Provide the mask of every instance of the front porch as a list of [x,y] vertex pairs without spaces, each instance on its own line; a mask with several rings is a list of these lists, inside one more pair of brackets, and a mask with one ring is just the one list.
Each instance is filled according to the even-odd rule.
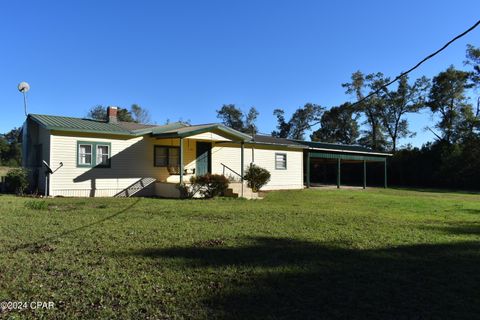
[[[245,164],[244,161],[244,143],[252,138],[251,137],[225,127],[214,124],[210,125],[190,126],[165,132],[159,132],[151,134],[156,140],[154,148],[154,166],[161,170],[160,178],[155,182],[155,195],[160,197],[175,198],[181,197],[180,187],[190,184],[191,178],[209,173],[214,174],[222,174],[230,178],[233,183],[237,183],[241,185],[239,196],[243,197],[247,188],[243,180]],[[235,171],[225,164],[218,161],[213,162],[215,155],[214,148],[223,143],[233,144],[238,146],[238,157],[240,160],[240,172]]]

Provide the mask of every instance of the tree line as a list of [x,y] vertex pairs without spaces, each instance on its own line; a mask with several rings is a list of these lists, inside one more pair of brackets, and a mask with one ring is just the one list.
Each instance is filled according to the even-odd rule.
[[[294,111],[287,120],[284,109],[278,108],[272,111],[277,121],[276,129],[270,133],[275,137],[304,140],[307,132],[311,132],[310,137],[312,141],[362,145],[376,151],[396,152],[399,148],[399,141],[404,138],[413,137],[417,133],[411,131],[407,115],[416,114],[426,109],[440,119],[435,125],[424,128],[434,134],[437,142],[441,141],[450,144],[455,144],[479,135],[480,126],[479,99],[471,103],[469,95],[474,93],[480,86],[479,66],[480,62],[480,49],[468,44],[465,64],[470,70],[460,70],[451,66],[431,79],[424,76],[413,80],[406,76],[401,77],[394,88],[384,87],[391,79],[380,72],[367,74],[359,71],[353,73],[349,82],[341,84],[346,94],[354,99],[328,109],[317,104],[308,103]],[[257,132],[256,120],[260,114],[253,106],[245,113],[233,104],[225,104],[217,112],[217,117],[226,125],[240,131],[248,133]],[[373,93],[371,97],[363,99]]]

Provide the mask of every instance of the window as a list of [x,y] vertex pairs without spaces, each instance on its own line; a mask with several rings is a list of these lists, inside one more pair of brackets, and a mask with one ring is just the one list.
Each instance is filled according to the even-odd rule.
[[108,166],[109,164],[109,146],[107,145],[97,145],[96,148],[96,165],[104,166]]
[[154,149],[154,167],[179,167],[180,163],[180,151],[178,147],[155,146]]
[[79,144],[78,149],[78,157],[79,155],[78,164],[81,165],[86,165],[90,166],[92,163],[92,145],[88,144]]
[[286,170],[287,168],[287,155],[284,153],[276,153],[275,156],[275,169],[280,170]]
[[101,142],[102,143],[97,142],[79,141],[77,143],[77,167],[110,167],[111,149],[111,143]]

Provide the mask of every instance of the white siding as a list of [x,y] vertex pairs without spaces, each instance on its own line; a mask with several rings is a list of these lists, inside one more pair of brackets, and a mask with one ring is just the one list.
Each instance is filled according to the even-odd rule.
[[[155,167],[153,161],[154,145],[173,146],[178,146],[178,139],[156,139],[145,136],[133,138],[120,138],[113,136],[103,138],[81,135],[83,136],[55,133],[51,134],[51,164],[54,169],[62,162],[63,166],[51,176],[51,195],[78,196],[112,196],[135,184],[142,179],[152,178],[156,181],[165,181],[169,175],[167,168]],[[111,168],[89,168],[77,167],[77,141],[102,142],[111,143]],[[186,141],[184,145],[185,149],[185,168],[191,168],[195,152],[195,144]],[[154,195],[154,189],[153,184],[141,195]]]
[[[110,136],[101,138],[95,135],[52,132],[48,145],[50,152],[45,152],[45,156],[50,154],[50,164],[53,169],[58,168],[61,161],[63,165],[51,177],[50,194],[54,196],[58,195],[69,196],[113,196],[134,185],[138,185],[139,181],[149,181],[166,182],[170,174],[166,168],[155,167],[153,161],[154,145],[171,146],[179,146],[179,139],[157,139],[146,136],[133,138],[127,137]],[[255,163],[271,172],[271,180],[262,190],[289,189],[298,189],[303,188],[303,151],[299,150],[278,147],[255,146]],[[102,142],[107,142],[111,144],[111,168],[89,168],[77,167],[77,141]],[[223,174],[223,168],[219,163],[223,163],[239,173],[241,157],[239,144],[224,144],[213,142],[212,147],[212,173]],[[184,139],[184,153],[185,169],[195,169],[196,139]],[[275,153],[287,153],[287,170],[275,170]],[[251,146],[246,145],[244,162],[246,168],[252,160]],[[154,183],[145,189],[142,195],[151,195],[155,193]]]
[[211,132],[205,132],[207,133],[202,133],[195,135],[189,137],[189,139],[195,139],[209,141],[231,141],[231,140],[225,137],[215,133]]
[[[271,174],[271,181],[261,189],[263,190],[296,189],[300,189],[304,187],[303,182],[303,150],[278,147],[255,146],[254,151],[254,162],[255,164],[268,170]],[[223,174],[223,168],[222,163],[241,174],[241,149],[239,145],[229,144],[216,144],[212,150],[212,173]],[[283,153],[287,155],[287,170],[279,170],[275,169],[275,153]],[[246,145],[244,151],[244,164],[246,169],[252,161],[252,146]],[[225,172],[226,177],[230,174],[228,168]],[[231,174],[234,178],[236,174]]]

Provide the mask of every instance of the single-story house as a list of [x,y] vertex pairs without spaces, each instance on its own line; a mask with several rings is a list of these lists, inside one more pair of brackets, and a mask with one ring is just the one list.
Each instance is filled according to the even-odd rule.
[[118,121],[116,107],[108,107],[107,112],[108,119],[104,121],[58,116],[29,114],[22,128],[23,153],[23,166],[29,169],[32,188],[52,196],[146,196],[179,197],[178,185],[189,183],[191,177],[208,173],[222,174],[230,178],[232,187],[237,194],[241,196],[248,191],[243,181],[244,172],[250,163],[266,168],[271,174],[271,179],[261,190],[298,189],[310,186],[310,176],[313,163],[318,159],[337,160],[339,170],[341,161],[373,161],[386,163],[387,154],[374,153],[366,149],[349,150],[347,146],[313,143],[258,135],[252,136],[232,129],[220,124],[189,125],[178,122],[161,125],[150,125]]

